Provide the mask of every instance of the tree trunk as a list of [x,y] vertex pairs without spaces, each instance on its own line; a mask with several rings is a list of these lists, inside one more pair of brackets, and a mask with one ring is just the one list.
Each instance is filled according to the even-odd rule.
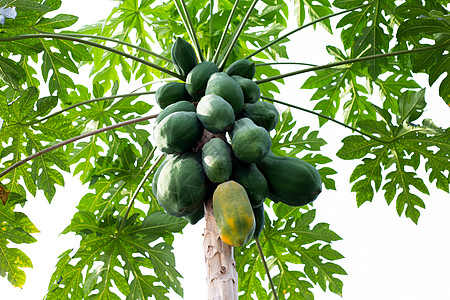
[[213,212],[212,199],[209,199],[205,204],[205,221],[206,221],[203,246],[204,244],[205,261],[207,274],[208,296],[208,300],[238,300],[238,277],[236,269],[236,265],[233,254],[233,247],[232,247],[225,243],[219,238],[219,234]]

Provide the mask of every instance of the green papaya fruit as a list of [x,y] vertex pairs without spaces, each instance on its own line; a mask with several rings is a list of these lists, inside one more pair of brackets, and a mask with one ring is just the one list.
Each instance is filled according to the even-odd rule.
[[279,120],[279,112],[273,104],[267,102],[261,101],[257,101],[259,102],[245,104],[243,109],[241,113],[244,117],[251,119],[256,125],[263,127],[268,131],[274,130]]
[[235,115],[239,114],[242,109],[244,105],[244,97],[243,92],[240,86],[229,76],[226,73],[220,72],[211,75],[208,81],[205,93],[205,95],[211,95],[209,94],[217,95],[221,97],[229,103],[233,108]]
[[252,79],[254,76],[256,72],[255,64],[249,60],[247,59],[241,59],[232,63],[225,71],[228,75],[232,76],[234,75],[238,75],[245,78]]
[[194,48],[186,41],[180,37],[177,38],[172,46],[171,50],[171,54],[174,65],[179,74],[185,78],[192,69],[196,66],[198,62]]
[[269,189],[268,184],[264,176],[258,169],[255,164],[247,164],[242,162],[236,159],[232,171],[231,179],[237,182],[242,185],[245,189],[251,203],[252,207],[257,207],[261,205],[269,195]]
[[231,132],[231,143],[233,152],[238,159],[249,164],[259,162],[266,156],[270,149],[271,145],[271,138],[268,132],[262,127],[256,125],[248,118],[243,118],[235,121],[233,129]]
[[257,164],[258,169],[264,174],[269,186],[269,198],[275,201],[279,201],[292,206],[302,206],[310,203],[315,200],[322,190],[322,184],[319,172],[310,164],[300,159],[292,157],[278,157],[271,152]]
[[165,153],[179,153],[187,151],[193,148],[197,144],[203,133],[203,128],[200,121],[198,119],[196,113],[192,112],[180,111],[182,112],[175,112],[165,117],[156,127],[154,133],[154,139],[158,148]]
[[199,101],[196,110],[199,119],[204,127],[209,131],[216,134],[221,133],[231,127],[234,122],[235,118],[234,111],[231,105],[221,97],[216,95],[206,95]]
[[186,101],[180,101],[169,105],[162,110],[155,119],[154,128],[155,129],[158,124],[166,117],[171,114],[175,112],[184,111],[189,112],[193,112],[197,111],[195,106],[192,102]]
[[156,197],[158,202],[168,214],[176,217],[180,217],[190,215],[196,212],[202,205],[207,196],[207,181],[200,161],[195,153],[191,152],[187,152],[182,154],[174,156],[167,160],[160,173],[157,182],[157,193]]
[[261,94],[259,86],[253,80],[236,75],[234,75],[230,77],[237,82],[243,91],[244,97],[244,102],[247,103],[254,103],[260,100],[260,94]]
[[225,141],[220,138],[213,138],[205,143],[202,149],[202,163],[204,171],[206,175],[212,182],[217,183],[221,183],[228,180],[230,178],[232,171],[232,161],[231,150],[229,146]]
[[187,91],[184,83],[176,82],[168,82],[162,86],[157,89],[155,96],[156,101],[162,110],[163,109],[170,105],[179,101],[191,101],[191,95]]
[[198,64],[190,71],[186,78],[186,89],[191,96],[198,99],[204,96],[208,80],[211,75],[215,73],[219,72],[217,65],[211,62],[206,62],[206,61]]

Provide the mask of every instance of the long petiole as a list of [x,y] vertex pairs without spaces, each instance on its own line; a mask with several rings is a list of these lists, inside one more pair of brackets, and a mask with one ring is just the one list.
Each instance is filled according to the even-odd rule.
[[104,97],[92,99],[84,101],[74,104],[54,113],[43,118],[28,124],[26,125],[34,125],[34,124],[43,122],[55,116],[80,106],[95,102],[109,100],[119,98],[126,98],[138,96],[151,94],[155,94],[157,92],[153,91],[146,91],[148,92],[133,93],[127,94],[115,95]]
[[222,49],[223,44],[225,40],[226,35],[229,28],[232,20],[234,16],[236,10],[238,6],[240,0],[236,0],[231,11],[229,16],[225,27],[221,37],[212,61],[212,62],[217,63],[218,58],[220,53]]
[[[158,159],[150,168],[145,174],[143,178],[140,182],[138,186],[136,188],[131,198],[126,211],[119,228],[118,231],[120,232],[122,231],[130,211],[133,206],[135,200],[141,189],[145,183],[148,179],[150,175],[155,169],[156,167],[162,160],[165,156],[163,153]],[[155,146],[146,158],[145,162],[141,165],[141,170],[145,167],[150,160],[154,153],[156,149],[156,147]]]
[[387,53],[378,54],[350,59],[343,61],[336,62],[324,65],[313,67],[296,71],[274,76],[262,79],[256,81],[257,84],[260,84],[296,75],[313,71],[321,70],[353,63],[362,62],[375,59],[383,58],[392,56],[408,54],[427,51],[436,49],[446,47],[450,45],[450,41],[442,44],[426,47],[409,50],[403,50]]
[[263,251],[258,238],[255,239],[258,251],[260,255],[261,259],[263,263],[264,268],[269,280],[269,283],[271,287],[275,300],[278,300],[278,298],[274,284],[271,276],[270,275],[269,271],[264,255]]
[[83,134],[70,139],[64,141],[39,151],[32,155],[27,157],[24,159],[12,165],[2,172],[0,174],[0,178],[4,176],[13,170],[27,162],[31,160],[47,153],[54,150],[69,144],[81,139],[98,134],[104,132],[140,122],[146,121],[150,119],[157,118],[158,114],[147,116],[134,119],[115,124]]
[[307,24],[301,26],[287,33],[282,36],[263,46],[257,50],[246,56],[245,58],[248,59],[257,54],[274,45],[279,43],[286,38],[291,35],[303,29],[330,18],[361,8],[367,6],[371,4],[371,2],[349,9],[336,13],[325,16],[317,19]]
[[[72,33],[52,33],[57,35],[66,36],[85,38],[88,38],[108,41],[127,46],[148,54],[150,55],[166,61],[170,63],[174,62],[170,59],[154,52],[142,47],[134,45],[130,43],[115,39],[102,36],[90,35],[86,34]],[[47,34],[49,32],[41,31],[37,29],[35,30],[38,32]]]
[[182,76],[167,69],[150,62],[146,60],[130,54],[124,52],[101,44],[90,41],[85,40],[78,38],[57,34],[26,34],[22,35],[14,36],[12,37],[0,38],[0,42],[17,41],[17,40],[39,38],[37,39],[45,38],[49,38],[67,40],[73,41],[99,48],[110,52],[116,54],[121,55],[128,58],[141,63],[150,67],[177,78],[181,80],[185,80]]
[[294,62],[269,62],[267,63],[261,63],[255,64],[255,67],[258,67],[270,65],[301,65],[315,67],[318,65],[308,63]]
[[323,118],[338,124],[346,128],[354,131],[373,140],[375,140],[381,143],[385,143],[387,142],[378,138],[368,134],[358,129],[341,122],[330,117],[316,112],[311,110],[278,100],[269,97],[263,96],[261,96],[261,99],[263,99],[277,103],[306,112],[313,114],[321,118]]
[[232,40],[228,46],[224,55],[219,65],[219,70],[223,70],[228,59],[233,49],[236,44],[238,39],[244,28],[252,12],[258,1],[259,0],[253,0],[253,1],[246,14],[240,24],[240,25],[234,35]]
[[174,2],[180,15],[182,18],[183,23],[187,31],[194,46],[194,48],[198,57],[200,61],[205,61],[199,42],[196,35],[195,30],[186,5],[182,0],[180,1],[181,5],[181,7],[177,0],[174,0]]

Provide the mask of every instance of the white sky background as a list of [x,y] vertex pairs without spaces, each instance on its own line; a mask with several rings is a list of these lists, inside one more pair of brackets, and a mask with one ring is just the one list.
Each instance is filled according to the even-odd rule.
[[[351,186],[347,180],[357,162],[337,161],[332,165],[339,173],[334,177],[338,191],[324,191],[313,205],[317,210],[316,222],[330,223],[330,228],[341,236],[344,240],[333,243],[333,247],[346,257],[338,262],[350,275],[341,277],[344,283],[343,298],[329,292],[325,293],[318,287],[313,290],[316,299],[333,300],[399,300],[450,299],[450,292],[448,288],[450,263],[448,252],[450,245],[448,234],[450,226],[450,206],[449,195],[435,188],[430,188],[431,196],[423,195],[426,209],[422,210],[418,226],[403,216],[398,218],[394,203],[388,206],[382,194],[376,196],[372,203],[365,203],[361,208],[356,207],[355,194],[350,192]],[[32,260],[34,269],[26,269],[27,281],[23,289],[13,288],[5,278],[0,278],[0,298],[7,300],[28,300],[41,299],[45,296],[50,277],[58,260],[57,256],[66,250],[78,246],[78,237],[58,234],[69,224],[79,199],[87,192],[87,187],[81,186],[78,180],[69,180],[66,176],[66,188],[58,188],[53,203],[49,205],[42,192],[28,202],[24,210],[41,232],[35,236],[39,242],[29,245],[18,245]],[[194,226],[188,224],[183,235],[177,235],[174,245],[178,271],[185,277],[182,281],[186,300],[206,299],[205,270],[203,254],[203,220]],[[292,61],[324,64],[332,59],[324,50],[324,45],[331,44],[340,47],[338,35],[332,36],[322,31],[321,35],[311,30],[294,34],[288,50]],[[58,13],[69,13],[80,17],[79,24],[88,24],[105,17],[118,1],[104,0],[65,0]],[[307,102],[313,91],[299,89],[306,77],[295,77],[287,81],[279,99],[292,101],[299,105],[311,108],[315,104]],[[320,131],[320,136],[330,144],[323,148],[324,154],[333,158],[335,153],[341,146],[340,140],[351,132],[329,121]],[[435,88],[427,94],[428,106],[424,116],[432,118],[438,126],[449,127],[448,108],[438,96]],[[318,125],[316,117],[300,112],[294,114],[301,126],[309,125],[317,131]],[[181,299],[175,293],[169,299]]]

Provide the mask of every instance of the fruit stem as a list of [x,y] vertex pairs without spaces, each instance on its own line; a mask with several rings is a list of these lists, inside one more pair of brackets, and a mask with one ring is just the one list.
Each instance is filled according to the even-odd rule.
[[110,52],[116,54],[121,55],[125,57],[141,63],[145,65],[177,78],[181,80],[185,80],[182,76],[167,69],[163,67],[157,65],[139,57],[135,56],[113,48],[95,42],[89,41],[74,37],[58,34],[26,34],[15,36],[10,37],[0,38],[0,42],[5,42],[36,38],[38,39],[45,38],[49,38],[73,41],[99,48]]
[[231,11],[229,16],[225,27],[221,37],[218,45],[216,49],[216,51],[212,60],[212,62],[217,63],[218,58],[226,36],[228,30],[230,26],[232,20],[234,16],[236,10],[240,1],[241,0],[236,0]]
[[[166,154],[162,154],[157,160],[147,171],[137,187],[134,192],[127,207],[127,209],[121,222],[120,226],[118,230],[119,233],[123,230],[124,226],[135,200],[137,197],[141,189],[145,183],[148,179],[151,173],[155,170],[157,165],[164,159],[165,155]],[[156,149],[156,147],[154,147],[150,153],[147,156],[139,172],[145,168],[145,167],[150,160],[154,153]]]
[[269,268],[268,267],[264,256],[263,251],[258,238],[255,238],[256,243],[258,251],[260,255],[264,268],[269,280],[269,283],[271,287],[275,300],[278,300],[278,298],[274,284],[271,276],[269,272]]
[[35,158],[36,158],[51,151],[69,144],[81,139],[91,136],[104,132],[140,122],[146,121],[150,119],[156,118],[159,114],[152,114],[154,115],[146,116],[126,121],[112,125],[99,129],[77,136],[54,145],[37,152],[35,154],[31,155],[20,161],[15,163],[2,172],[0,174],[0,178],[1,178],[16,168]]

